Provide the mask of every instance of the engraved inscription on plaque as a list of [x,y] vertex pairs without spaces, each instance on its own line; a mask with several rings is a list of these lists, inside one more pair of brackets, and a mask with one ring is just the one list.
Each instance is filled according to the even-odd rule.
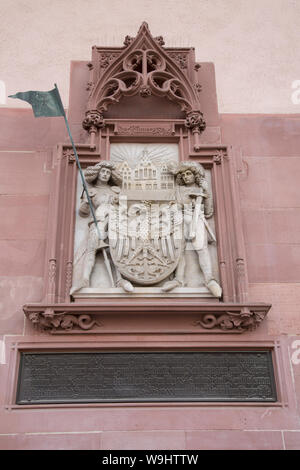
[[225,351],[197,352],[115,352],[28,353],[22,353],[20,366],[17,396],[17,404],[116,402],[190,402],[273,402],[277,400],[271,351]]

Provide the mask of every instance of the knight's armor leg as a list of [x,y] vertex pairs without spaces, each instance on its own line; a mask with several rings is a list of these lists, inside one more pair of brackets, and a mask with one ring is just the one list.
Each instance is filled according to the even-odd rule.
[[84,269],[83,276],[83,285],[84,287],[88,287],[90,284],[90,279],[91,273],[95,264],[95,262],[96,250],[91,250],[86,253]]
[[204,276],[205,284],[212,294],[216,297],[221,297],[222,293],[222,290],[220,286],[214,278],[213,279],[212,271],[210,255],[207,246],[202,249],[197,251],[200,266]]
[[183,253],[180,259],[175,272],[175,276],[172,280],[165,282],[161,289],[164,292],[168,292],[172,290],[177,287],[183,287],[184,285],[185,263],[184,253]]
[[88,240],[87,245],[87,251],[85,257],[84,267],[83,274],[83,286],[87,288],[90,284],[90,278],[93,268],[95,264],[96,253],[98,245],[98,235],[94,226],[95,225],[91,225],[89,228]]

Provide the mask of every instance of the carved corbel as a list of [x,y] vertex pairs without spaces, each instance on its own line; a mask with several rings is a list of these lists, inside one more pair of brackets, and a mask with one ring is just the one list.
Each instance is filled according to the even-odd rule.
[[213,155],[213,162],[217,165],[221,165],[224,157],[227,154],[221,149],[219,149],[215,152],[217,153]]
[[252,331],[256,329],[264,319],[267,313],[267,310],[249,310],[246,306],[238,312],[232,312],[228,311],[224,313],[223,312],[202,314],[204,315],[198,320],[194,322],[194,326],[197,326],[207,330],[219,330],[231,332],[236,333],[241,333],[245,331]]
[[105,125],[103,116],[101,112],[97,110],[90,110],[85,113],[85,118],[82,123],[83,128],[88,131],[91,136],[90,147],[94,149],[95,147],[95,135],[98,131],[99,129],[104,127]]
[[64,157],[69,161],[67,162],[71,164],[74,163],[76,161],[74,152],[72,151],[74,150],[69,149],[65,149],[63,152],[63,157]]
[[200,134],[204,131],[206,127],[206,123],[204,119],[203,118],[203,113],[197,110],[193,110],[189,112],[188,111],[185,121],[185,126],[192,131],[192,133],[194,136],[194,149],[196,152],[200,150],[200,145],[199,138]]
[[98,321],[93,318],[92,319],[92,315],[85,314],[75,315],[68,312],[64,312],[56,313],[52,308],[47,308],[43,311],[37,312],[29,312],[26,317],[38,328],[45,331],[50,331],[52,334],[62,332],[76,333],[76,330],[85,330],[85,331],[93,329],[96,325],[99,327],[103,325]]

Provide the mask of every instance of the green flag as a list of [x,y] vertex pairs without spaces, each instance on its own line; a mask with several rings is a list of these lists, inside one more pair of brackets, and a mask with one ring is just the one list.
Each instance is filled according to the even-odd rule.
[[8,96],[11,98],[20,99],[25,101],[31,104],[35,117],[44,117],[65,116],[63,105],[56,85],[55,84],[55,88],[51,90],[46,92],[40,91],[35,91],[19,92],[14,95]]
[[[82,182],[88,201],[98,235],[99,239],[101,238],[97,220],[85,180],[81,167],[74,142],[73,140],[68,122],[57,86],[55,83],[55,88],[47,92],[35,91],[19,92],[14,95],[9,95],[10,98],[19,99],[23,100],[31,104],[35,117],[48,117],[63,116],[64,118],[67,129],[73,149],[77,165],[81,176]],[[113,276],[111,270],[108,266],[109,261],[105,250],[103,250],[103,254],[106,266],[108,270],[113,287],[114,285]]]

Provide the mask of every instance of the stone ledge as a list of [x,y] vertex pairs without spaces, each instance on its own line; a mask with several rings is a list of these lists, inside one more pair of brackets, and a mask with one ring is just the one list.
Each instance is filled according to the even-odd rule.
[[201,303],[195,300],[179,298],[181,299],[142,299],[123,300],[122,304],[116,299],[104,299],[96,303],[35,304],[25,305],[23,309],[26,317],[40,330],[49,332],[53,334],[131,334],[168,334],[174,333],[181,334],[218,333],[225,334],[240,333],[256,329],[264,319],[272,305],[261,303],[251,303],[243,304],[214,302]]

